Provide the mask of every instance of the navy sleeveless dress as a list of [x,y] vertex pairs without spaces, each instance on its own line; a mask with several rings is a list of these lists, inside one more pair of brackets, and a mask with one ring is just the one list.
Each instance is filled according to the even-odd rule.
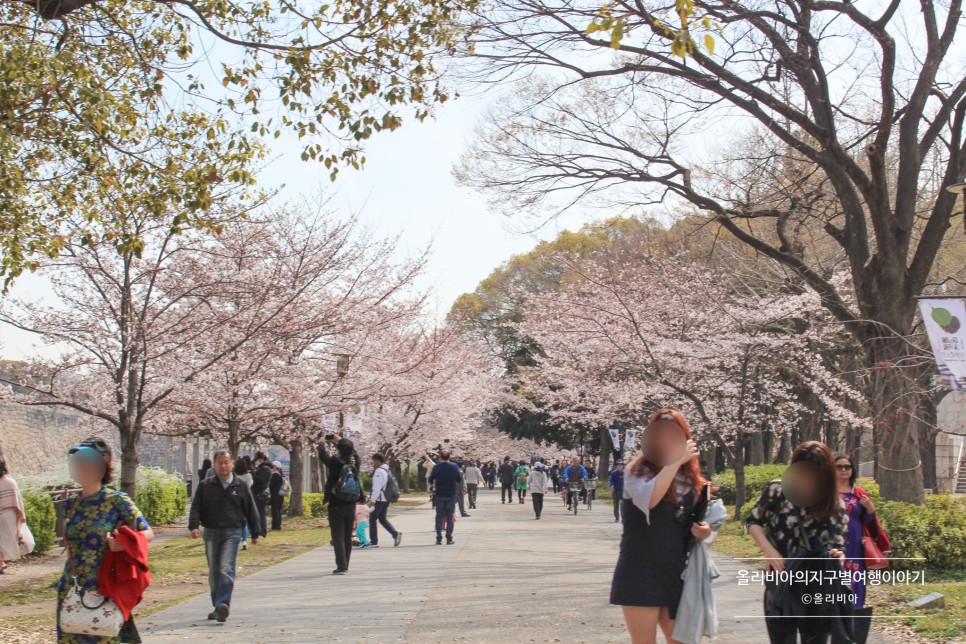
[[643,513],[630,499],[622,499],[623,521],[623,532],[619,555],[612,582],[610,603],[623,606],[652,607],[667,607],[671,618],[675,618],[683,587],[681,576],[684,569],[690,534],[689,520],[694,500],[693,493],[688,492],[677,505],[663,500],[650,511],[650,523]]

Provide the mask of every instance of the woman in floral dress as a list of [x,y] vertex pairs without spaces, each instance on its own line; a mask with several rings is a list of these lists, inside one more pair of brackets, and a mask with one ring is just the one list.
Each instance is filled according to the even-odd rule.
[[97,590],[97,578],[101,562],[109,548],[119,552],[122,548],[113,537],[113,531],[123,524],[137,531],[144,531],[148,542],[153,538],[153,532],[139,510],[127,495],[108,486],[113,480],[111,467],[112,453],[110,448],[101,438],[89,438],[69,451],[69,465],[72,478],[83,488],[77,497],[67,501],[65,534],[70,556],[58,585],[57,642],[68,644],[104,644],[118,642],[140,642],[132,617],[124,625],[117,637],[99,637],[62,632],[60,625],[60,609],[75,576],[81,590]]

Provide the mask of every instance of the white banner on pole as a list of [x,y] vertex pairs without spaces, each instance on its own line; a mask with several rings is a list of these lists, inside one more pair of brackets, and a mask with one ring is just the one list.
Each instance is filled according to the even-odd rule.
[[638,434],[639,433],[637,429],[627,429],[625,433],[625,445],[627,450],[633,451],[636,447],[636,442]]
[[966,298],[922,298],[919,302],[924,324],[935,356],[942,385],[951,391],[966,391]]
[[619,428],[612,427],[608,429],[610,436],[612,444],[614,450],[621,451],[620,432]]

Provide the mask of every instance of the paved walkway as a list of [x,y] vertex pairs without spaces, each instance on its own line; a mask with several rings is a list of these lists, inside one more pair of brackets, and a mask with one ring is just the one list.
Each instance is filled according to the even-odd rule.
[[[331,576],[334,563],[331,547],[322,547],[240,580],[235,589],[231,617],[225,625],[205,620],[211,609],[207,592],[138,621],[145,643],[187,642],[407,642],[412,643],[463,642],[627,642],[620,609],[607,602],[620,531],[607,504],[599,502],[590,513],[568,514],[559,498],[548,496],[542,520],[535,522],[530,504],[501,505],[498,492],[485,491],[471,517],[457,520],[454,546],[435,546],[430,506],[403,511],[392,520],[406,535],[400,548],[385,547],[354,552],[349,576]],[[735,618],[739,615],[761,615],[760,588],[735,584],[735,574],[742,565],[733,559],[715,556],[723,575],[715,583],[720,623],[719,643],[767,643],[762,618]]]

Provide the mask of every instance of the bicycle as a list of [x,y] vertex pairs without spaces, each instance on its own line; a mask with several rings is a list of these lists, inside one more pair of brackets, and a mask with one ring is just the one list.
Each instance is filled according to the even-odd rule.
[[580,502],[580,492],[584,489],[584,485],[583,481],[574,481],[568,483],[568,491],[570,499],[570,508],[576,516]]

